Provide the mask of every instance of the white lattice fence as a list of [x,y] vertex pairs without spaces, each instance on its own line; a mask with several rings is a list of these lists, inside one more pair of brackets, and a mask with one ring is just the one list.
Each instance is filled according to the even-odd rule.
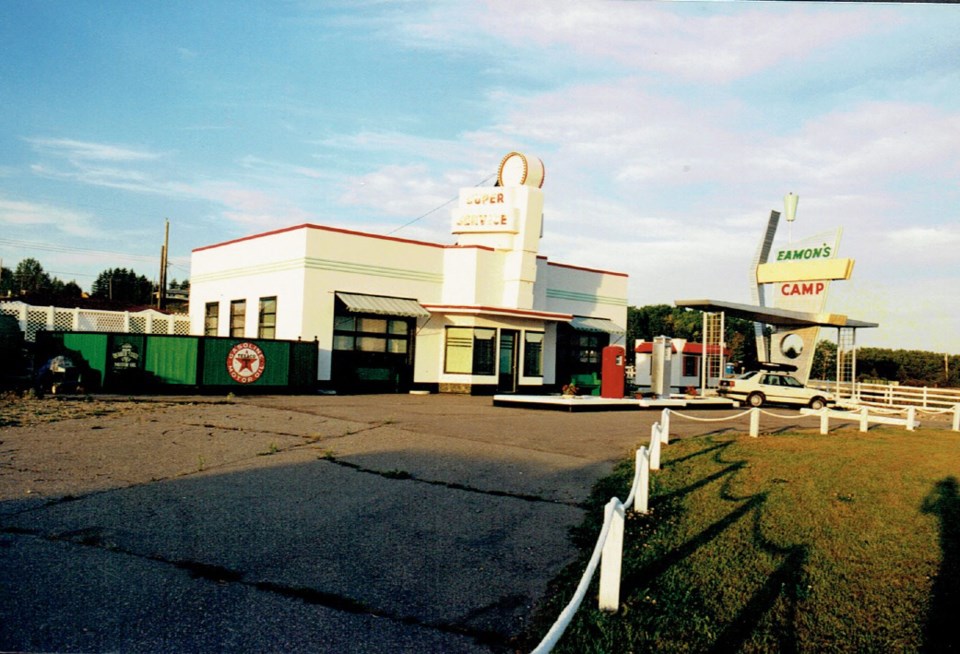
[[153,310],[148,310],[137,312],[127,312],[31,306],[21,302],[0,302],[0,313],[13,316],[17,318],[28,342],[34,342],[37,331],[74,331],[117,332],[190,335],[189,316],[182,314],[169,315]]

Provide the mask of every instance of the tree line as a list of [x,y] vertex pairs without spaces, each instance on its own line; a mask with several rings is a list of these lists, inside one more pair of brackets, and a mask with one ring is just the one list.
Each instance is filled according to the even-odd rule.
[[[21,300],[34,304],[79,303],[86,296],[76,281],[64,281],[45,271],[41,263],[33,258],[25,258],[13,269],[0,266],[0,297]],[[131,269],[121,268],[109,268],[99,274],[93,284],[88,297],[98,299],[113,305],[126,307],[149,306],[155,302],[156,284],[143,275]],[[189,280],[179,282],[174,278],[168,285],[168,290],[189,289]]]

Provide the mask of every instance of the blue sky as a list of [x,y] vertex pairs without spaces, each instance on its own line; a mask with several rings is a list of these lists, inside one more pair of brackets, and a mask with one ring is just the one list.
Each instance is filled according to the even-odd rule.
[[800,195],[794,238],[843,226],[840,256],[857,259],[852,280],[833,284],[827,310],[882,325],[859,333],[859,344],[960,353],[960,54],[960,5],[680,2],[164,2],[7,0],[0,4],[0,255],[6,268],[34,256],[54,275],[87,288],[104,268],[126,267],[156,278],[165,219],[171,220],[171,278],[187,278],[191,249],[249,234],[306,222],[450,243],[450,201],[462,187],[488,181],[505,153],[518,149],[545,161],[545,233],[540,250],[551,260],[629,272],[632,305],[704,298],[749,302],[749,265],[771,209],[780,210],[787,191]]

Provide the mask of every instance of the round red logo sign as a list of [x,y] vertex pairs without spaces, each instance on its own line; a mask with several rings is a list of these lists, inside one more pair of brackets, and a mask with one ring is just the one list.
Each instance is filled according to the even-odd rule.
[[260,378],[265,367],[265,357],[263,352],[256,344],[245,342],[236,345],[231,349],[227,357],[227,369],[232,379],[241,384],[251,383]]

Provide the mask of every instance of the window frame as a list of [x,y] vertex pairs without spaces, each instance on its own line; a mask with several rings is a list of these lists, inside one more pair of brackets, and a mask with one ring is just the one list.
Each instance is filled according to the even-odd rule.
[[219,332],[220,302],[209,302],[205,303],[204,320],[204,336],[217,336]]
[[[272,339],[276,339],[277,313],[277,296],[269,296],[259,298],[258,317],[258,338]],[[265,305],[271,301],[273,305],[272,312],[265,309]],[[272,317],[272,321],[268,319]]]
[[232,300],[230,306],[230,313],[229,336],[235,338],[241,338],[245,336],[246,330],[246,299],[241,299],[237,300]]
[[[497,328],[491,327],[461,326],[449,325],[445,327],[444,340],[444,374],[464,374],[476,376],[497,376],[497,363],[499,335]],[[451,338],[451,334],[457,332],[461,334],[455,340]],[[462,365],[465,361],[469,361],[469,367]],[[460,352],[450,348],[460,348]],[[451,366],[456,362],[456,367]]]
[[[545,336],[545,331],[525,331],[523,333],[523,376],[528,377],[543,377],[543,355]],[[529,339],[531,336],[535,337],[539,337],[539,341]],[[536,359],[531,356],[531,352],[536,352]]]

